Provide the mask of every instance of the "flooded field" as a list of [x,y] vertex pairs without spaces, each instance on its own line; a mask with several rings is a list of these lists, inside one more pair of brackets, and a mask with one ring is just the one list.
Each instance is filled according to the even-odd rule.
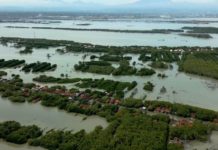
[[[218,86],[218,81],[213,79],[191,75],[184,73],[178,72],[178,68],[177,64],[173,63],[173,69],[163,70],[156,70],[157,73],[165,73],[168,77],[164,79],[159,78],[155,75],[147,77],[131,76],[115,76],[101,75],[89,73],[85,73],[79,72],[74,70],[74,65],[81,61],[84,53],[69,53],[61,55],[55,51],[57,49],[55,48],[47,50],[44,49],[40,50],[34,50],[33,54],[23,55],[19,54],[19,50],[11,47],[6,47],[0,46],[1,57],[7,60],[14,59],[24,59],[28,63],[36,62],[38,61],[45,62],[49,62],[53,64],[59,64],[56,70],[52,72],[40,73],[35,74],[31,73],[25,73],[20,71],[20,69],[6,69],[9,78],[13,74],[19,74],[26,83],[32,82],[32,79],[40,75],[45,75],[59,77],[63,73],[68,75],[68,77],[75,78],[79,77],[82,78],[87,78],[102,79],[100,78],[110,79],[118,81],[124,81],[129,82],[136,81],[138,82],[137,91],[135,95],[136,98],[143,98],[146,96],[148,100],[157,100],[155,99],[166,100],[172,102],[183,103],[215,110],[218,110],[218,102],[217,100],[218,94],[217,90]],[[154,92],[144,92],[143,87],[145,82],[150,81],[155,84]],[[137,63],[136,67],[140,68],[144,66],[149,67],[148,64],[150,62],[144,63],[138,60],[139,55],[131,55],[133,58],[130,64],[134,61]],[[167,94],[161,94],[160,90],[163,86],[167,89]],[[93,53],[88,53],[85,60],[87,61],[91,60],[89,56]],[[67,87],[71,88],[75,86],[72,84],[67,84]],[[131,96],[132,91],[126,94]],[[51,57],[49,59],[47,56],[48,53]],[[117,66],[115,62],[113,65]]]
[[[217,39],[218,41],[218,34],[212,34],[213,38],[209,39],[201,39],[197,38],[180,36],[180,35],[172,33],[173,34],[149,34],[127,33],[113,33],[107,32],[85,31],[72,31],[40,29],[33,29],[23,28],[25,29],[17,28],[6,28],[7,26],[11,26],[11,23],[0,23],[0,36],[11,37],[36,38],[42,38],[62,40],[70,40],[78,42],[95,44],[104,45],[129,46],[133,45],[154,46],[207,46],[218,47]],[[61,23],[42,24],[26,23],[14,23],[13,26],[28,27],[48,27],[71,28],[94,29],[109,29],[132,30],[141,30],[164,29],[180,29],[186,26],[191,27],[195,26],[200,27],[217,27],[218,23],[214,22],[206,24],[202,23],[193,23],[171,22],[168,21],[176,21],[174,20],[155,20],[145,19],[143,20],[130,20],[122,21],[118,20],[114,21],[100,21],[86,20],[88,21],[80,20],[59,21]],[[205,20],[205,18],[188,18],[185,20]],[[211,18],[209,20],[217,21],[217,19]],[[90,24],[85,26],[84,24]]]
[[[44,49],[33,49],[33,54],[20,54],[19,51],[24,49],[18,49],[11,46],[6,46],[0,45],[0,59],[10,60],[13,59],[25,60],[27,64],[38,62],[48,62],[52,64],[57,64],[56,70],[42,73],[25,73],[19,68],[1,69],[9,74],[3,78],[10,79],[12,74],[18,74],[23,79],[24,83],[29,83],[33,82],[33,78],[43,75],[56,77],[60,77],[63,74],[70,78],[77,78],[108,79],[116,81],[129,82],[136,81],[138,84],[134,89],[125,93],[125,97],[130,97],[132,94],[134,98],[149,100],[160,100],[190,105],[213,110],[218,111],[218,80],[210,78],[184,73],[178,71],[178,64],[171,62],[172,68],[168,69],[155,69],[156,74],[151,76],[142,76],[128,75],[124,76],[102,75],[77,71],[73,67],[81,61],[90,61],[90,55],[100,56],[104,53],[80,53],[73,52],[60,54],[56,51],[59,47]],[[46,24],[26,23],[15,23],[12,25],[29,28],[7,28],[13,23],[0,23],[0,37],[44,38],[48,39],[63,40],[103,45],[122,46],[130,46],[134,45],[141,46],[200,46],[204,47],[209,46],[214,47],[218,47],[218,34],[210,34],[214,38],[208,39],[204,39],[180,36],[176,33],[166,34],[155,34],[107,32],[91,31],[69,31],[52,29],[33,29],[30,27],[49,27],[95,29],[137,30],[168,29],[180,29],[186,26],[191,27],[195,26],[200,27],[218,27],[218,19],[211,18],[208,20],[202,17],[201,20],[209,22],[205,23],[185,23],[188,21],[197,19],[195,18],[186,18],[185,22],[183,19],[173,20],[139,20],[135,21],[127,20],[100,21],[90,20],[57,20],[57,23]],[[38,103],[22,103],[24,104],[13,103],[6,99],[0,97],[0,122],[11,120],[15,120],[23,125],[31,125],[35,124],[45,131],[48,131],[52,129],[69,130],[76,132],[84,129],[88,133],[94,130],[96,126],[101,126],[105,129],[109,124],[104,117],[92,116],[88,117],[80,114],[70,113],[54,108],[44,107]],[[202,142],[196,141],[185,144],[185,150],[217,150],[218,132],[214,131],[208,142]],[[5,150],[45,150],[37,147],[31,147],[27,145],[19,145],[10,144],[4,141],[0,140],[0,149]],[[129,63],[133,66],[134,61],[137,69],[146,67],[152,68],[148,65],[152,62],[143,62],[138,60],[140,55],[136,54],[123,54],[132,58]],[[145,91],[143,87],[148,80],[156,86],[152,92]],[[76,88],[75,84],[60,84],[70,88]],[[161,78],[157,76],[158,73],[165,74],[168,78]],[[112,66],[117,68],[120,63],[112,62]],[[42,85],[47,86],[58,85],[56,84],[48,84],[36,83]],[[162,94],[161,90],[165,86],[166,92]]]

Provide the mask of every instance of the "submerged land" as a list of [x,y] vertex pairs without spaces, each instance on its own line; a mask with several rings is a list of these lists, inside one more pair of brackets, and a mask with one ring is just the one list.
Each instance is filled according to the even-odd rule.
[[74,31],[78,31],[103,32],[126,33],[145,34],[173,34],[177,33],[178,35],[191,37],[196,38],[209,39],[214,37],[209,34],[217,34],[218,32],[218,28],[214,27],[183,27],[180,29],[161,29],[143,30],[130,30],[112,29],[104,29],[86,28],[69,28],[51,27],[35,27],[17,26],[6,26],[6,28],[31,29],[51,30],[59,30]]
[[[174,36],[174,40],[180,39],[195,42],[199,45],[199,41],[209,43],[216,39],[217,27],[209,27],[215,26],[218,21],[200,20],[156,20],[151,20],[148,24],[152,26],[156,23],[181,24],[168,29],[157,26],[150,28],[137,28],[141,23],[139,19],[136,27],[132,27],[132,23],[124,20],[125,27],[119,26],[116,19],[108,20],[98,15],[97,21],[84,15],[85,20],[72,22],[70,18],[63,20],[15,20],[0,20],[0,33],[7,36],[0,37],[0,94],[0,149],[6,145],[10,148],[10,146],[23,148],[27,147],[34,150],[73,150],[105,149],[126,150],[188,150],[202,148],[200,144],[206,144],[208,149],[216,147],[218,127],[218,105],[217,101],[218,77],[218,47],[205,45],[206,46],[184,46],[180,44],[176,46],[145,46],[126,44],[98,44],[86,41],[82,42],[70,38],[65,33],[74,34],[78,37],[82,34],[96,34],[113,39],[113,37],[132,36],[137,37],[146,34],[149,38],[140,40],[150,40],[150,35],[163,36],[162,43],[169,37]],[[49,37],[53,32],[58,34],[53,37]],[[110,24],[111,28],[107,28],[110,21],[115,21]],[[24,35],[20,36],[21,31]]]
[[[39,146],[48,149],[60,149],[64,150],[73,149],[149,149],[159,150],[168,149],[168,150],[183,149],[185,141],[195,141],[193,140],[207,141],[210,134],[217,129],[218,112],[188,105],[161,101],[134,98],[135,89],[138,83],[135,81],[131,82],[113,81],[115,80],[84,78],[71,78],[68,74],[60,73],[59,77],[43,75],[37,76],[27,83],[17,74],[8,75],[7,69],[18,69],[26,73],[52,72],[57,68],[59,64],[53,64],[46,62],[42,62],[28,63],[24,60],[15,59],[9,60],[1,59],[0,64],[1,72],[0,93],[3,98],[9,100],[13,103],[39,103],[46,107],[56,107],[69,113],[76,113],[83,114],[88,116],[97,115],[106,119],[109,125],[105,128],[100,127],[96,127],[94,131],[88,133],[83,130],[75,133],[71,131],[53,130],[43,133],[43,129],[37,126],[24,126],[17,122],[13,121],[8,121],[0,123],[0,138],[16,144],[23,144],[27,143],[32,146]],[[122,76],[156,76],[163,79],[168,77],[164,74],[157,74],[156,69],[168,70],[173,68],[172,63],[178,64],[180,71],[213,78],[218,79],[217,63],[218,61],[218,48],[206,47],[161,47],[139,46],[122,47],[94,45],[86,43],[79,43],[71,41],[39,39],[0,37],[1,44],[5,46],[11,46],[17,49],[27,49],[32,52],[20,53],[20,55],[34,55],[33,52],[43,49],[55,48],[59,56],[68,53],[83,53],[83,59],[72,67],[78,72],[91,73],[103,75]],[[137,69],[136,62],[130,63],[133,58],[130,54],[139,54],[138,60],[144,62],[148,62],[148,66]],[[155,86],[151,81],[144,84],[143,90],[152,92]],[[163,86],[160,90],[161,93],[166,93],[168,89]],[[92,52],[89,61],[85,61],[88,52]],[[125,95],[128,91],[133,91],[129,98]],[[68,88],[67,84],[74,84],[74,88]],[[47,84],[57,84],[52,86],[44,85],[40,83]],[[114,61],[118,67],[113,66]],[[53,56],[47,55],[48,59]]]

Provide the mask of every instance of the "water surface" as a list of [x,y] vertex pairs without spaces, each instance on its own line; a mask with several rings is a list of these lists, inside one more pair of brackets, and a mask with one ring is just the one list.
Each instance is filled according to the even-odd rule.
[[[187,104],[201,107],[211,109],[218,111],[218,103],[217,99],[218,95],[217,88],[218,90],[218,81],[213,79],[188,74],[184,73],[178,72],[178,67],[174,62],[173,66],[174,66],[172,70],[156,70],[157,73],[164,73],[169,77],[165,79],[159,79],[156,75],[146,77],[134,76],[123,76],[101,75],[89,73],[78,72],[74,70],[74,65],[81,61],[84,54],[88,55],[84,61],[89,61],[90,56],[93,53],[69,53],[61,55],[55,52],[56,48],[52,48],[47,50],[44,49],[40,50],[34,50],[33,54],[23,55],[19,55],[19,50],[11,47],[6,47],[0,46],[1,58],[10,59],[25,59],[27,63],[30,63],[38,61],[45,62],[49,62],[53,64],[58,64],[57,69],[53,72],[38,73],[36,74],[20,72],[20,68],[16,69],[6,69],[9,78],[11,74],[20,74],[25,83],[32,82],[32,78],[36,77],[43,74],[44,75],[59,77],[62,73],[67,75],[71,78],[87,78],[102,79],[100,78],[111,79],[117,81],[129,82],[136,81],[138,82],[137,91],[135,98],[143,98],[147,96],[146,100],[154,100],[158,99],[167,101]],[[139,55],[127,55],[133,57],[131,64],[136,61],[136,68],[148,67],[148,63],[144,63],[138,60]],[[147,92],[143,90],[144,83],[148,82],[146,81],[150,81],[155,84],[154,92]],[[160,90],[163,86],[167,89],[167,94],[161,94]],[[67,84],[67,87],[70,88],[74,87],[74,84]],[[47,59],[47,54],[51,54],[51,58]],[[132,91],[130,91],[127,96],[131,95]],[[113,65],[118,66],[115,62]]]

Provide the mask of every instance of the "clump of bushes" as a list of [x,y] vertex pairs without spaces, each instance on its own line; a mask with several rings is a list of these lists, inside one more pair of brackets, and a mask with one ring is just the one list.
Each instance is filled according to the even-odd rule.
[[145,83],[145,84],[143,89],[147,91],[153,91],[154,87],[154,84],[150,82],[149,82]]

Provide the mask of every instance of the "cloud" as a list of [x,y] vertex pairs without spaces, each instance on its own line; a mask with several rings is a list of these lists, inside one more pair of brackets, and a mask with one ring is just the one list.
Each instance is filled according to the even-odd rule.
[[0,11],[2,10],[13,9],[11,10],[17,9],[22,10],[26,9],[31,10],[48,10],[46,9],[55,10],[67,10],[67,9],[71,11],[78,10],[84,10],[82,11],[90,10],[97,11],[95,10],[100,10],[102,11],[110,9],[114,9],[121,10],[119,9],[132,10],[136,10],[136,11],[140,9],[145,11],[148,9],[154,9],[155,11],[161,9],[177,9],[186,10],[187,8],[192,9],[198,8],[206,10],[211,10],[211,8],[216,9],[218,6],[218,0],[0,0]]
[[81,2],[86,3],[94,3],[106,5],[117,5],[130,4],[138,2],[140,0],[80,0]]
[[147,4],[148,5],[158,3],[163,5],[167,3],[178,4],[176,3],[190,4],[188,3],[203,4],[210,4],[214,3],[218,4],[218,0],[0,0],[0,6],[41,6],[47,5],[52,6],[61,6],[65,5],[68,6],[72,6],[75,4],[89,4],[108,5],[123,5],[139,3]]
[[200,4],[204,3],[205,4],[218,3],[218,0],[171,0],[171,2],[176,3],[193,3]]
[[109,5],[122,5],[135,3],[141,0],[0,0],[0,5],[3,6],[19,6],[23,5],[25,6],[29,5],[33,6],[46,5],[53,5],[51,6],[60,5],[72,5],[80,3],[83,4],[92,4]]

